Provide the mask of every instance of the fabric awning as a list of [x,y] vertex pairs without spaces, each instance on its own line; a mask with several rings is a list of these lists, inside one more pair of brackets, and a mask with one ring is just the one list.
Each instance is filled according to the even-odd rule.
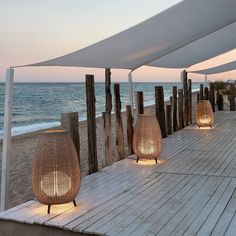
[[[207,50],[209,55],[200,55],[204,51],[199,48],[204,42],[195,42],[192,46],[190,44],[201,38],[209,35],[207,41],[212,41],[214,36],[209,36],[218,30],[222,36],[221,30],[228,30],[224,27],[230,27],[236,20],[236,13],[235,15],[236,4],[236,0],[185,0],[170,8],[144,22],[104,40],[75,52],[50,60],[38,63],[27,65],[30,66],[68,66],[102,68],[135,69],[143,65],[148,65],[168,67],[188,67],[188,65],[207,57],[225,51],[232,47],[231,39],[235,33],[226,37],[226,44],[222,43],[223,39],[219,36],[220,40],[213,44],[212,50]],[[199,56],[189,62],[190,52],[187,56],[179,57],[181,63],[177,63],[178,59],[178,55],[173,54],[172,65],[165,59],[151,63],[151,62],[171,53],[183,47],[185,47],[180,51],[182,55],[187,49],[195,54],[199,51]],[[220,47],[216,52],[216,44],[221,42]]]
[[202,70],[190,71],[187,72],[191,73],[206,74],[206,75],[213,74],[222,73],[228,71],[236,70],[236,61],[233,61],[225,64],[210,68]]

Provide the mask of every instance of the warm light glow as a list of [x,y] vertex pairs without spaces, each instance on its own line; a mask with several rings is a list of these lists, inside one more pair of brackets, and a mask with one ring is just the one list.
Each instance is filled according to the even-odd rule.
[[211,124],[211,117],[210,117],[206,115],[203,115],[199,117],[199,121],[202,125],[206,126],[205,125]]
[[199,127],[212,127],[214,121],[214,117],[211,105],[209,101],[207,100],[200,100],[198,103],[196,115],[196,123],[197,123]]
[[139,114],[134,128],[134,132],[133,145],[134,152],[137,157],[137,162],[141,159],[155,159],[157,162],[157,159],[160,155],[162,151],[163,147],[162,137],[160,127],[158,121],[155,116],[146,114]]
[[141,142],[139,146],[138,147],[139,151],[145,155],[149,155],[155,152],[155,146],[153,141],[152,140],[149,140]]
[[[43,192],[50,197],[59,196],[59,197],[67,194],[67,193],[71,188],[71,179],[65,172],[59,171],[53,171],[44,176],[41,181],[41,187]],[[52,186],[47,185],[49,184],[50,182]]]
[[[143,159],[141,159],[138,161],[138,165],[156,165],[156,164],[155,160],[151,159],[153,160],[147,159],[149,160],[144,159],[146,160]],[[159,164],[159,165],[165,162],[162,160],[157,160],[157,164]]]

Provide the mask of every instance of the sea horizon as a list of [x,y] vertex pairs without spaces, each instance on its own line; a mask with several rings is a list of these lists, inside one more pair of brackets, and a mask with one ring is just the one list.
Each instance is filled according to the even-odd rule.
[[[12,116],[12,136],[16,135],[23,134],[60,125],[60,119],[61,113],[72,112],[78,112],[79,116],[79,121],[83,121],[86,120],[86,105],[85,82],[15,82],[14,87]],[[176,86],[179,88],[183,85],[179,82],[161,82],[134,82],[133,85],[134,91],[143,91],[144,95],[144,106],[152,105],[155,103],[154,96],[154,87],[159,85],[163,86],[165,99],[167,101],[172,94],[172,87]],[[95,82],[96,110],[96,117],[100,117],[105,108],[105,89],[104,82]],[[111,82],[111,91],[113,97],[113,85],[116,83],[120,83],[120,92],[122,107],[122,111],[124,111],[127,104],[129,104],[129,94],[127,82]],[[4,84],[0,82],[3,86],[0,86],[0,139],[3,135],[4,101]],[[198,90],[200,83],[198,82],[193,82],[192,87],[193,91]]]

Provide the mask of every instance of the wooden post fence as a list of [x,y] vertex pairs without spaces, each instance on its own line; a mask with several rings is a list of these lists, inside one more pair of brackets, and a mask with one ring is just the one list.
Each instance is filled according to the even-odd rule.
[[193,123],[192,116],[192,81],[190,78],[188,81],[188,111],[189,123],[191,124]]
[[214,84],[212,83],[210,83],[210,96],[209,97],[213,112],[215,112],[215,99]]
[[144,110],[143,97],[143,92],[141,91],[137,91],[135,94],[136,112],[137,116],[139,114],[144,114]]
[[167,127],[167,131],[168,135],[171,135],[172,133],[172,105],[166,105],[166,115]]
[[209,92],[208,87],[205,87],[204,90],[204,98],[205,100],[209,100]]
[[134,132],[133,127],[133,118],[131,109],[131,105],[127,105],[126,108],[126,112],[127,128],[127,138],[128,150],[128,154],[130,155],[134,153],[133,148],[133,130]]
[[163,138],[167,137],[166,128],[165,115],[164,100],[164,96],[163,87],[161,86],[156,86],[155,89],[155,100],[156,112],[156,116],[159,122]]
[[177,111],[177,86],[173,86],[172,90],[173,94],[172,99],[172,103],[173,119],[173,132],[176,132],[178,130],[178,126]]
[[187,77],[187,73],[185,69],[183,72],[183,91],[184,107],[184,120],[185,126],[188,126],[189,122],[189,117],[188,110],[189,112],[188,103],[188,90]]
[[200,89],[199,100],[203,100],[204,96],[203,89],[203,84],[200,84]]
[[61,125],[62,129],[64,129],[70,131],[71,136],[75,146],[76,151],[78,156],[79,162],[80,164],[80,142],[79,129],[78,112],[73,112],[69,113],[62,113],[61,116]]
[[120,91],[120,85],[118,84],[114,84],[114,91],[115,109],[116,127],[116,139],[117,155],[117,159],[119,160],[124,159],[125,156],[124,151],[124,139],[123,126],[121,114],[121,108]]
[[178,89],[178,111],[179,125],[179,129],[183,129],[184,128],[184,124],[183,109],[183,89]]
[[88,156],[89,174],[98,171],[97,151],[96,129],[96,117],[95,100],[94,81],[94,76],[92,75],[86,75],[86,95],[87,115],[87,123],[88,143]]
[[104,152],[104,157],[103,166],[111,165],[112,163],[112,125],[111,118],[112,104],[112,100],[111,87],[110,89],[111,83],[111,72],[109,68],[106,68],[105,71],[105,112],[102,113],[103,120],[103,124],[104,144],[105,147]]
[[235,111],[235,101],[236,93],[236,89],[234,84],[230,84],[230,92],[229,97],[230,107],[230,111]]

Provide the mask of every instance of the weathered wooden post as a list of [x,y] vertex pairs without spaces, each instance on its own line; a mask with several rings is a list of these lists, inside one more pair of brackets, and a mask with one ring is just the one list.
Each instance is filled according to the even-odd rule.
[[203,92],[203,84],[200,84],[200,89],[199,100],[203,100],[204,97]]
[[183,89],[178,89],[178,109],[179,125],[179,129],[183,129],[184,128],[184,124],[183,111]]
[[218,96],[218,109],[219,111],[223,111],[224,107],[223,108],[224,104],[223,100],[223,96],[224,95],[220,94]]
[[88,154],[89,174],[98,171],[97,151],[96,129],[96,117],[95,100],[94,81],[94,75],[86,75],[86,95],[87,115],[87,123],[88,143]]
[[215,99],[214,84],[212,83],[210,83],[210,101],[213,111],[214,113],[215,111]]
[[104,154],[104,160],[103,164],[104,166],[111,165],[112,163],[112,129],[111,118],[112,104],[112,100],[111,87],[110,89],[111,83],[111,72],[109,68],[105,69],[105,109],[106,111],[102,113],[103,120],[103,124],[104,142],[105,147]]
[[168,135],[171,135],[172,133],[172,105],[166,105],[166,115],[167,127],[167,131]]
[[188,81],[188,111],[189,123],[191,124],[193,123],[192,118],[192,81],[190,78]]
[[155,98],[156,112],[156,116],[159,122],[163,138],[167,137],[166,128],[165,115],[164,100],[164,96],[163,87],[161,86],[156,86],[155,89]]
[[137,116],[139,114],[144,114],[144,110],[143,97],[143,93],[142,91],[139,91],[135,92],[135,94],[136,112]]
[[128,150],[128,154],[130,155],[134,153],[133,148],[133,130],[134,132],[133,127],[133,118],[132,114],[131,107],[132,106],[128,105],[126,107],[126,112],[127,128],[127,138]]
[[80,162],[80,140],[79,131],[78,112],[73,112],[71,113],[62,113],[61,116],[61,127],[66,130],[70,131],[71,136],[75,146],[77,154],[78,154],[79,164]]
[[236,93],[236,89],[234,84],[230,84],[230,92],[229,97],[230,107],[230,111],[235,111],[235,101]]
[[173,119],[173,132],[176,132],[178,129],[177,113],[177,86],[173,86],[172,90],[173,94],[172,99],[172,103]]
[[123,126],[121,112],[121,108],[120,91],[120,85],[118,84],[114,84],[114,91],[115,109],[116,127],[116,138],[117,156],[118,160],[124,159],[125,158],[124,149],[124,139]]
[[208,87],[205,87],[204,90],[204,98],[205,100],[209,100],[209,94]]
[[200,95],[201,94],[197,93],[197,105],[200,99]]
[[188,103],[188,90],[187,77],[187,73],[185,69],[183,72],[183,91],[184,107],[184,118],[185,126],[188,126],[189,122],[189,117],[188,110],[189,112]]

